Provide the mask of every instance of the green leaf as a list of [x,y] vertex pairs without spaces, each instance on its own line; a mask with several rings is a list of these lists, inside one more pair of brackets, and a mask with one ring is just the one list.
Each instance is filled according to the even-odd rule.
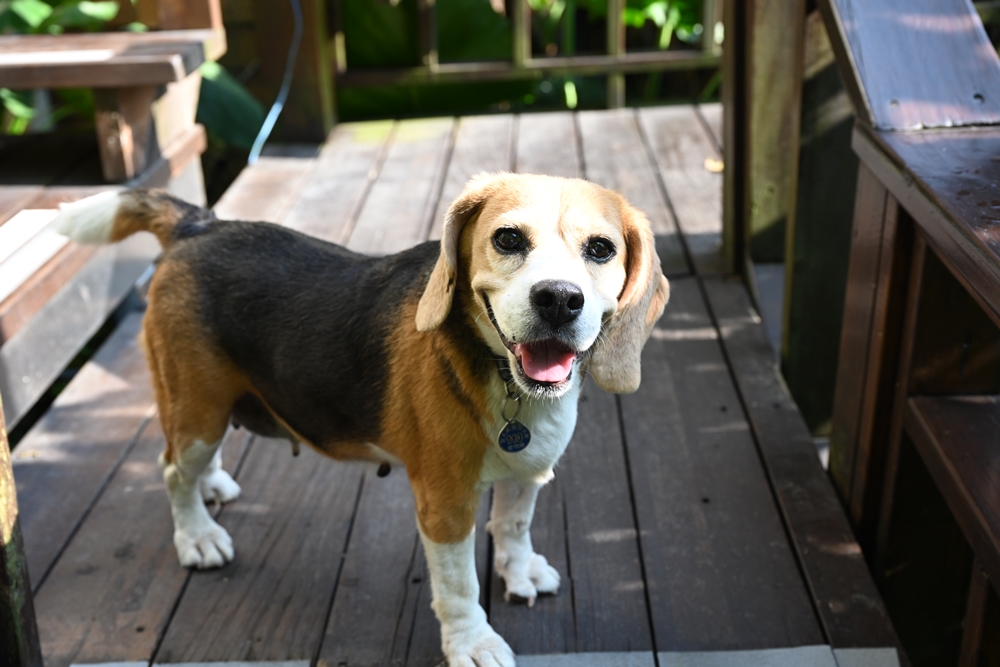
[[232,146],[250,150],[266,116],[263,107],[246,89],[242,84],[215,62],[206,62],[201,66],[202,80],[197,112],[197,121],[203,124],[210,135]]
[[101,29],[106,22],[114,18],[118,11],[118,4],[113,0],[94,2],[85,0],[78,2],[71,2],[59,5],[46,23],[48,30],[53,33],[52,27],[78,29],[92,31]]
[[6,111],[16,118],[29,120],[34,117],[35,112],[30,103],[31,97],[29,92],[15,92],[6,88],[0,88],[0,102]]
[[13,0],[10,5],[10,10],[19,17],[33,29],[37,29],[53,12],[53,8],[40,0]]

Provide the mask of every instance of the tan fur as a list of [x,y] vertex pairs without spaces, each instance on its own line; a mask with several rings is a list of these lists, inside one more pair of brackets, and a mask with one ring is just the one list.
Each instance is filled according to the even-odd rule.
[[110,242],[118,242],[139,231],[148,231],[154,234],[165,249],[169,244],[175,227],[182,216],[182,212],[158,190],[135,190],[122,193],[121,202],[116,212]]
[[660,270],[660,261],[655,249],[655,240],[648,221],[641,212],[633,208],[619,195],[608,193],[609,197],[616,201],[627,249],[626,282],[619,297],[618,309],[605,328],[605,335],[595,348],[590,369],[598,386],[612,393],[631,393],[638,389],[641,378],[640,356],[642,348],[662,312],[669,297],[669,283]]
[[143,339],[167,444],[163,459],[168,463],[175,462],[179,454],[197,441],[212,445],[222,439],[227,427],[232,406],[238,397],[250,390],[249,380],[216,347],[200,322],[196,287],[185,264],[176,261],[166,263],[159,268],[151,283],[149,299],[155,306],[148,309],[143,321]]

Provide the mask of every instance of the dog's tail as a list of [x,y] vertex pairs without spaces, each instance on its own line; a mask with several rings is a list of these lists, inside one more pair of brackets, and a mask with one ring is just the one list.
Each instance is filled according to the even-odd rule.
[[52,224],[52,228],[76,242],[88,244],[102,244],[120,241],[139,231],[147,231],[153,233],[165,249],[176,237],[177,227],[190,223],[202,223],[213,218],[211,212],[178,199],[162,191],[161,190],[106,191],[71,203],[61,204],[59,212]]

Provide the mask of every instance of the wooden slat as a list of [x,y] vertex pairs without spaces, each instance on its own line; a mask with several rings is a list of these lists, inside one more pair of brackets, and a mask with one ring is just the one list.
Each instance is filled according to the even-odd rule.
[[2,225],[12,217],[25,208],[30,201],[41,192],[41,186],[31,185],[4,185],[0,190],[0,225]]
[[[74,663],[149,661],[166,628],[176,601],[191,573],[179,566],[173,543],[173,523],[158,458],[166,444],[159,419],[149,421],[89,514],[82,529],[76,534],[36,596],[45,663],[50,667],[65,667]],[[249,439],[245,432],[230,440],[225,451],[224,467],[232,472]],[[98,413],[89,413],[89,419],[99,421]]]
[[825,641],[835,648],[898,646],[898,640],[839,501],[818,459],[810,433],[788,392],[776,367],[759,317],[753,308],[745,289],[738,283],[715,279],[706,282],[706,290],[713,313],[768,476],[824,630]]
[[[485,563],[487,576],[491,577],[489,605],[489,619],[494,628],[509,644],[517,655],[573,652],[577,650],[577,631],[573,612],[576,583],[575,573],[571,570],[566,540],[565,465],[563,461],[557,469],[556,479],[540,490],[531,527],[531,536],[535,551],[545,556],[550,565],[558,571],[561,577],[561,589],[555,597],[540,596],[531,610],[521,603],[511,603],[504,600],[505,584],[495,572],[492,561]],[[575,449],[577,442],[571,442],[570,447]]]
[[519,117],[515,155],[514,170],[520,173],[542,174],[572,178],[576,178],[582,176],[582,169],[578,159],[567,159],[573,153],[580,155],[579,143],[573,115],[567,112],[524,114]]
[[822,0],[819,4],[860,121],[879,129],[899,130],[1000,123],[1000,62],[976,12],[967,0],[886,0],[876,3],[859,0]]
[[304,155],[293,157],[276,157],[264,156],[251,168],[244,169],[215,206],[214,211],[219,218],[224,219],[277,222],[281,222],[294,202],[297,195],[316,165],[315,151],[304,151]]
[[943,497],[995,589],[1000,581],[1000,462],[995,445],[996,433],[1000,431],[1000,396],[970,396],[966,397],[915,397],[908,401],[904,424],[907,433],[914,443]]
[[12,459],[21,507],[21,519],[32,580],[35,588],[47,573],[82,518],[94,501],[154,408],[154,400],[145,361],[137,340],[142,316],[136,313],[125,319],[91,361],[86,364],[58,397],[42,419],[22,439]]
[[399,123],[384,163],[350,235],[348,246],[355,251],[372,254],[390,254],[410,247],[427,238],[431,216],[436,209],[455,121],[449,118],[435,118],[403,121]]
[[2,398],[0,398],[0,660],[11,667],[42,667],[42,658],[29,577],[18,510],[18,503],[7,435],[2,413]]
[[679,227],[682,231],[696,271],[702,275],[720,274],[726,272],[726,262],[722,248],[722,174],[721,170],[711,171],[706,167],[722,159],[714,139],[705,131],[696,114],[697,110],[689,106],[643,108],[639,113],[639,118]]
[[71,243],[58,252],[0,303],[0,346],[15,335],[44,305],[97,251],[97,246],[81,246]]
[[283,220],[285,226],[334,242],[342,243],[351,229],[387,149],[387,145],[394,125],[392,121],[338,125],[324,145],[308,178],[298,193]]
[[206,43],[215,36],[210,30],[152,33],[103,33],[98,36],[85,34],[16,36],[6,35],[0,37],[0,77],[5,85],[13,88],[120,87],[164,84],[181,80],[194,71],[206,60]]
[[[880,282],[879,263],[884,243],[892,243],[895,232],[898,205],[864,164],[860,167],[855,209],[854,234],[849,264],[837,378],[834,396],[829,471],[843,498],[851,501],[855,464],[858,457],[861,420],[866,410],[866,383],[869,376],[868,367],[875,359],[869,348],[872,341],[872,329],[878,319],[875,309]],[[873,400],[869,391],[868,403]],[[860,517],[853,515],[855,521]]]
[[[559,469],[564,495],[569,562],[573,583],[573,601],[577,651],[645,651],[653,648],[646,594],[651,581],[644,578],[639,536],[630,491],[628,462],[620,428],[620,418],[617,400],[588,381],[585,387],[577,427],[571,447]],[[647,559],[645,564],[647,577],[652,563]]]
[[469,179],[478,173],[508,171],[513,169],[513,141],[517,117],[509,115],[464,117],[460,119],[455,141],[444,184],[432,222],[430,238],[439,240],[447,207],[460,193]]
[[988,577],[977,560],[973,565],[965,617],[963,624],[962,642],[959,657],[958,667],[976,667],[979,663],[984,628],[989,602],[990,583]]
[[587,179],[620,193],[634,206],[646,214],[657,237],[656,244],[663,271],[667,276],[690,273],[676,223],[666,205],[647,156],[634,112],[630,110],[600,112],[584,112],[577,115],[583,151],[583,163]]
[[721,103],[697,104],[696,109],[702,118],[707,124],[720,155],[723,150],[723,137],[724,129],[723,125],[724,121],[723,106]]
[[136,235],[119,244],[101,247],[88,264],[74,276],[73,280],[52,297],[31,321],[0,347],[0,389],[9,403],[5,406],[6,418],[14,424],[48,388],[77,353],[84,342],[90,338],[106,320],[108,315],[122,300],[159,252],[157,240],[147,235]]
[[[315,653],[338,572],[338,559],[345,550],[362,474],[361,465],[331,462],[307,447],[295,458],[287,441],[256,438],[240,473],[241,498],[222,509],[219,522],[233,537],[236,560],[217,570],[195,573],[188,585],[156,657],[157,662],[194,662],[311,659]],[[412,513],[404,517],[412,523]]]
[[671,651],[739,649],[822,644],[824,639],[807,590],[801,578],[764,470],[711,320],[695,279],[673,280],[671,300],[643,351],[643,383],[637,393],[620,397],[622,415],[657,649]]
[[[417,551],[421,548],[414,520],[415,514],[413,497],[404,470],[396,470],[388,478],[379,479],[369,469],[358,507],[350,544],[346,553],[319,659],[330,665],[346,664],[352,667],[371,667],[403,663],[416,604],[411,597],[421,590],[411,583]],[[404,609],[410,612],[404,620]],[[426,598],[421,605],[428,605]]]

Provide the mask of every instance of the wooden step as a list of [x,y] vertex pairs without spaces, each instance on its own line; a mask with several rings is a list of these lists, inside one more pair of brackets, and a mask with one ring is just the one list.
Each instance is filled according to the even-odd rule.
[[996,588],[1000,578],[1000,446],[1000,396],[963,396],[959,397],[916,397],[909,399],[905,417],[905,427],[955,518]]

